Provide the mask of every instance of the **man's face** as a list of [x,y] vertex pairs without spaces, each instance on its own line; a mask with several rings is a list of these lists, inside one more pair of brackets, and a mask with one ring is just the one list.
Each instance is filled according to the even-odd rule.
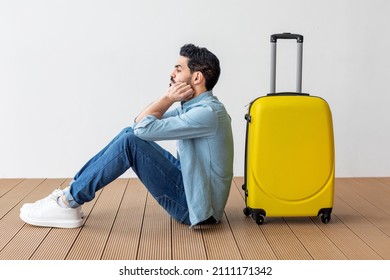
[[171,73],[170,86],[177,82],[185,82],[190,85],[192,86],[192,75],[189,68],[188,67],[188,58],[186,57],[180,56],[177,61],[177,62],[174,67],[174,69]]

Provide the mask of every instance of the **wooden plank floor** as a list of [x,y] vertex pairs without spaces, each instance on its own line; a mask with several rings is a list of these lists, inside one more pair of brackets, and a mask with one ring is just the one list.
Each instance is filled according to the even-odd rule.
[[371,260],[390,259],[390,178],[336,178],[335,203],[330,224],[323,224],[318,217],[308,218],[266,218],[265,224],[259,226],[250,218],[243,215],[244,200],[241,188],[243,177],[236,177],[233,182],[231,192],[222,222],[217,225],[201,226],[193,229],[172,220],[147,192],[138,179],[118,179],[99,192],[93,201],[83,206],[86,217],[83,227],[75,229],[62,229],[34,227],[26,224],[19,219],[19,209],[25,202],[32,202],[49,194],[54,188],[67,186],[69,179],[0,179],[0,260],[61,260],[65,259],[82,260],[110,259],[115,260],[248,260],[266,259],[271,260]]

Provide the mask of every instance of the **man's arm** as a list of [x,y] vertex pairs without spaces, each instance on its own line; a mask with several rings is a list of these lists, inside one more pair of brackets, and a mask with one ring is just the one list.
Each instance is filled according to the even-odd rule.
[[133,127],[135,135],[144,140],[150,141],[171,140],[192,139],[202,137],[209,137],[214,136],[218,127],[218,113],[209,106],[196,106],[184,113],[177,115],[177,110],[172,111],[172,116],[167,118],[159,119],[151,115],[147,116],[139,123]]
[[178,101],[184,101],[190,99],[194,94],[194,92],[190,85],[187,85],[187,83],[181,82],[177,82],[168,88],[168,89],[159,99],[152,103],[148,106],[139,114],[135,120],[135,124],[139,122],[145,117],[149,115],[154,115],[156,118],[161,119],[165,112],[170,108],[172,104]]

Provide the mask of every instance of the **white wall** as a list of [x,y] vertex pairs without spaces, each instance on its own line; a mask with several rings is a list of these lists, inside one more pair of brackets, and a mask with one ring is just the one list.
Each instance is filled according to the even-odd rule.
[[[71,177],[86,160],[101,148],[123,127],[129,125],[140,109],[164,92],[168,84],[169,74],[183,44],[190,42],[207,47],[220,57],[222,68],[221,79],[214,92],[226,105],[233,119],[235,142],[235,176],[243,175],[246,105],[255,97],[266,94],[269,89],[269,34],[287,31],[304,34],[304,57],[303,90],[326,99],[333,110],[336,147],[336,176],[390,176],[390,109],[389,75],[390,55],[389,20],[390,2],[386,0],[332,0],[328,1],[252,0],[201,0],[195,1],[173,0],[112,1],[80,0],[56,1],[0,0],[0,177]],[[295,43],[281,42],[278,64],[278,90],[294,89]],[[166,148],[173,150],[175,144],[163,142]]]

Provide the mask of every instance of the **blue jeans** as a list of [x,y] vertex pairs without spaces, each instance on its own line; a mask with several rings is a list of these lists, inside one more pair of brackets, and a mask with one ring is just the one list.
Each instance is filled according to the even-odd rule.
[[190,224],[187,204],[180,167],[180,162],[167,151],[154,142],[149,141],[145,141],[134,135],[133,129],[129,127],[123,130],[102,150],[87,162],[75,176],[71,184],[71,190],[64,192],[70,206],[74,208],[94,199],[96,192],[117,178],[131,167],[146,187],[150,193],[165,210],[175,219],[184,224]]

